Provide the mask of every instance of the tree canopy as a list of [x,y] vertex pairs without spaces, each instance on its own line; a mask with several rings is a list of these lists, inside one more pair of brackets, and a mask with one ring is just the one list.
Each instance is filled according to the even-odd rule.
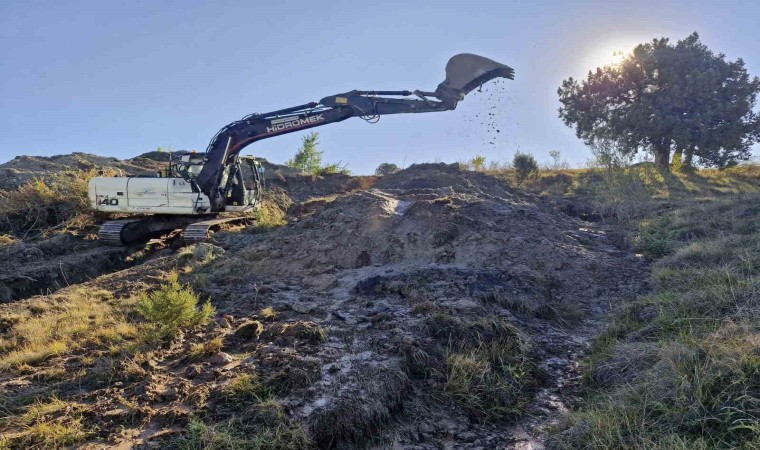
[[639,44],[619,65],[602,67],[590,72],[585,80],[565,79],[558,91],[561,104],[559,115],[566,125],[575,128],[577,136],[589,144],[601,139],[613,141],[630,154],[642,150],[652,152],[658,165],[663,168],[669,167],[671,153],[686,165],[691,165],[694,157],[703,165],[724,167],[749,158],[751,145],[760,139],[760,121],[754,109],[757,95],[760,90],[760,80],[749,76],[742,60],[728,61],[723,53],[714,53],[701,42],[696,32],[673,45],[668,38],[654,39],[651,43]]

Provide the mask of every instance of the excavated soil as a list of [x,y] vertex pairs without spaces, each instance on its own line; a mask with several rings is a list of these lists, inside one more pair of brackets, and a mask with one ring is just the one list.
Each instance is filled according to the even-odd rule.
[[[288,193],[294,202],[286,227],[216,233],[211,244],[200,244],[190,256],[164,249],[145,263],[66,288],[46,298],[51,302],[73,289],[108,290],[118,299],[158,284],[166,270],[191,266],[183,279],[218,308],[218,320],[204,330],[183,337],[144,362],[139,377],[75,392],[80,401],[91,403],[99,431],[92,448],[168,443],[201,407],[205,417],[226,417],[225,402],[214,393],[239,374],[254,371],[280,385],[287,418],[300,422],[320,448],[364,448],[372,446],[417,449],[468,448],[543,448],[548,428],[580,398],[579,362],[593,337],[600,332],[610,311],[646,290],[647,263],[627,249],[613,230],[561,213],[540,198],[515,191],[500,180],[480,173],[461,171],[456,165],[422,164],[382,178],[327,177],[310,179],[286,173],[270,175],[269,184]],[[453,348],[454,336],[463,329],[476,330],[468,339],[500,339],[494,324],[508,323],[526,356],[536,366],[518,413],[493,422],[466,408],[446,391],[446,357]],[[217,337],[224,339],[223,353],[191,360],[186,357],[191,346]],[[0,389],[23,389],[31,393],[41,385],[31,374],[20,378],[5,374],[0,377]],[[117,253],[93,252],[83,243],[80,266],[90,265],[88,258],[118,258]],[[56,362],[72,371],[77,361]],[[6,268],[2,277],[21,276]],[[28,250],[32,258],[42,258],[37,250]],[[26,258],[19,249],[12,258]]]
[[121,160],[111,157],[104,157],[83,153],[74,153],[66,155],[59,155],[50,157],[36,156],[19,156],[8,162],[0,164],[0,190],[12,190],[33,179],[40,178],[63,171],[101,169],[113,169],[120,173],[127,175],[151,175],[164,168],[165,164],[161,162],[164,153],[153,152],[127,160]]
[[111,272],[133,264],[127,259],[137,250],[123,247],[105,247],[92,240],[86,240],[81,237],[67,234],[61,234],[48,239],[31,242],[21,242],[0,247],[0,259],[3,263],[0,267],[0,303],[13,301],[34,295],[49,294],[69,285],[81,283],[105,273]]
[[[265,233],[217,235],[216,243],[228,252],[208,268],[208,286],[205,290],[225,312],[237,317],[264,306],[272,306],[293,321],[312,321],[327,329],[328,339],[318,352],[301,357],[317,358],[320,369],[313,384],[289,398],[291,410],[324,445],[352,446],[372,435],[374,442],[399,444],[405,448],[498,448],[542,445],[546,429],[578,396],[578,361],[609,309],[645,290],[646,265],[640,258],[616,246],[618,239],[608,239],[608,230],[555,212],[537,198],[515,192],[494,178],[478,173],[460,171],[456,165],[425,164],[379,179],[371,189],[360,190],[308,209],[288,226]],[[445,314],[469,324],[485,318],[507,320],[529,336],[532,352],[545,376],[545,383],[537,388],[526,418],[511,425],[481,423],[441,395],[441,380],[433,376],[417,376],[407,363],[409,348],[416,348],[433,359],[444,350],[431,341],[431,327],[436,328],[436,314]],[[325,427],[339,416],[342,427]]]

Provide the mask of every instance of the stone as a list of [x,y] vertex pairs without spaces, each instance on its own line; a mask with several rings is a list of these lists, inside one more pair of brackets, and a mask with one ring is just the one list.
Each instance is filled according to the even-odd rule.
[[234,359],[232,356],[224,352],[220,352],[210,357],[210,362],[215,365],[224,365],[229,363],[233,361]]

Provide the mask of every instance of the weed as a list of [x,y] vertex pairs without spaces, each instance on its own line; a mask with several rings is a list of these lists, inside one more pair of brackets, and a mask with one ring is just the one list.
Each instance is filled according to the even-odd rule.
[[237,403],[256,402],[260,402],[271,398],[273,394],[270,388],[261,382],[257,374],[253,373],[244,373],[231,380],[222,390],[222,396],[229,401]]
[[207,356],[215,354],[221,351],[223,347],[224,342],[222,337],[217,337],[211,340],[198,344],[194,344],[191,348],[186,359],[191,360],[195,360],[199,359],[204,356]]

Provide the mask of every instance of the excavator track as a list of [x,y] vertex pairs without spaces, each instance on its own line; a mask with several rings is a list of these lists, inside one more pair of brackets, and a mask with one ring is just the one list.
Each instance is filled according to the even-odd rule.
[[122,232],[124,228],[131,224],[135,224],[143,219],[124,219],[122,220],[117,220],[106,222],[99,228],[98,237],[102,243],[110,245],[124,245],[122,238]]
[[187,226],[183,231],[183,239],[186,243],[190,244],[203,242],[209,239],[215,230],[216,231],[222,224],[231,223],[242,221],[246,219],[245,217],[225,217],[193,223]]
[[[100,226],[98,235],[102,243],[109,245],[131,245],[144,242],[151,238],[155,238],[175,230],[183,229],[196,223],[204,223],[211,222],[210,228],[216,225],[217,219],[200,216],[180,215],[175,216],[169,215],[155,215],[140,218],[109,221]],[[231,219],[223,219],[222,223]]]

